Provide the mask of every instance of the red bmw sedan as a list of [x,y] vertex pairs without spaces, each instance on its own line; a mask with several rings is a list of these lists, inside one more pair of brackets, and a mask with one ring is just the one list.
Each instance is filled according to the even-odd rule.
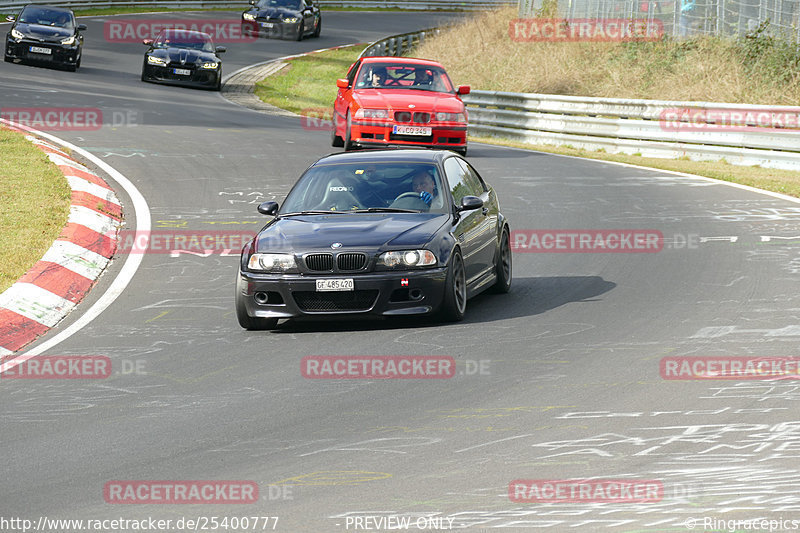
[[467,111],[459,96],[470,93],[470,87],[465,85],[455,88],[442,65],[435,61],[412,58],[382,57],[363,57],[350,66],[347,77],[337,80],[339,90],[334,104],[332,142],[333,147],[344,147],[346,151],[361,147],[418,146],[448,149],[466,156],[467,148]]

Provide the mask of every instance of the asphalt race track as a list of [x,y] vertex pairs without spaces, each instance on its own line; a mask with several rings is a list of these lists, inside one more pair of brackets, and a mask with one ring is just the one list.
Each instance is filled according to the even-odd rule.
[[[0,384],[0,518],[167,519],[214,517],[278,517],[276,532],[394,531],[379,517],[413,517],[409,530],[514,528],[553,531],[685,531],[686,519],[731,520],[764,518],[800,521],[800,382],[793,380],[664,380],[658,367],[662,357],[745,356],[758,358],[800,355],[800,203],[698,178],[473,143],[469,159],[497,191],[513,230],[619,229],[661,231],[665,243],[658,253],[515,253],[513,290],[507,295],[483,295],[469,302],[465,321],[451,326],[426,320],[394,322],[286,322],[275,332],[246,332],[238,326],[232,309],[238,250],[199,254],[148,253],[124,293],[102,315],[46,355],[107,355],[114,361],[114,374],[105,380],[3,380]],[[282,199],[298,175],[317,158],[331,151],[328,131],[305,128],[299,119],[261,114],[231,104],[217,93],[141,83],[142,45],[103,42],[103,18],[88,17],[83,65],[77,73],[0,63],[0,107],[96,107],[119,122],[94,131],[51,131],[111,164],[135,184],[149,204],[154,232],[179,230],[255,232],[266,219],[255,211],[258,202]],[[429,27],[447,15],[325,12],[322,37],[298,42],[272,40],[226,45],[225,72],[277,57]],[[449,380],[321,380],[302,377],[299,360],[308,355],[452,355],[458,374]],[[259,485],[259,501],[247,504],[107,504],[103,487],[116,480],[247,480]],[[664,490],[658,502],[511,502],[508,485],[515,480],[586,479],[656,480]],[[87,300],[40,344],[67,327],[100,296],[118,272],[125,257],[116,259]],[[141,16],[231,18],[237,14],[182,14]],[[118,189],[128,216],[126,229],[136,228],[129,199]]]

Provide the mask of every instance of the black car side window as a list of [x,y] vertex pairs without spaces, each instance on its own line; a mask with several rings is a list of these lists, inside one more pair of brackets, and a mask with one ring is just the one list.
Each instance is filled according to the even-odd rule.
[[460,204],[462,196],[480,196],[483,191],[479,182],[477,187],[472,176],[468,175],[465,169],[459,162],[458,158],[454,157],[450,157],[444,161],[444,168],[451,193],[456,204]]
[[464,170],[465,174],[465,179],[469,185],[471,190],[478,191],[473,196],[479,196],[488,189],[476,171],[465,161],[457,158],[453,158],[457,160]]

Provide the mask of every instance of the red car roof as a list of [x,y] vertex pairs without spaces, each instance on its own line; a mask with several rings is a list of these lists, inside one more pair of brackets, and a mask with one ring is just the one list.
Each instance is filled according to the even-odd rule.
[[442,64],[436,61],[426,59],[405,57],[385,56],[370,56],[362,58],[362,63],[366,64],[376,62],[392,62],[398,64],[419,65],[436,66],[444,68]]

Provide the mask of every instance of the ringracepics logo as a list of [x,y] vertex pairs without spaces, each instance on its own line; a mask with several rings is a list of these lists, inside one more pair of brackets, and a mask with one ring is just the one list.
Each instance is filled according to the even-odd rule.
[[111,504],[251,504],[257,502],[259,498],[259,487],[254,481],[145,481],[125,480],[123,481],[109,481],[104,485],[103,492],[105,502]]
[[600,230],[582,229],[554,230],[514,230],[511,234],[511,247],[513,252],[542,253],[656,253],[662,250],[664,242],[663,233],[657,230],[640,229]]
[[617,502],[640,503],[658,502],[662,500],[664,492],[664,487],[662,481],[652,480],[608,479],[574,480],[553,480],[543,479],[525,480],[519,479],[509,483],[508,492],[510,501],[517,503],[584,503]]
[[31,128],[55,131],[92,131],[99,130],[103,125],[103,112],[97,108],[68,108],[46,107],[14,108],[0,108],[0,117],[12,123]]
[[303,377],[310,379],[447,379],[454,377],[456,367],[454,358],[450,356],[306,356],[301,359],[301,373]]
[[579,41],[596,42],[645,41],[655,41],[661,39],[664,33],[664,27],[663,22],[657,19],[650,20],[644,19],[607,19],[585,18],[530,18],[526,19],[514,19],[509,22],[509,35],[512,40],[518,42],[575,42]]
[[800,357],[730,357],[726,356],[716,357],[700,356],[702,357],[665,357],[660,360],[660,376],[666,380],[757,380],[800,379]]
[[258,39],[258,35],[243,34],[242,29],[242,22],[237,19],[212,20],[176,19],[130,19],[106,21],[104,25],[104,37],[107,42],[120,43],[140,43],[145,39],[155,39],[162,30],[167,29],[184,30],[185,34],[179,31],[172,36],[178,39],[184,38],[189,39],[193,38],[189,32],[200,32],[209,34],[214,43],[231,43],[254,42]]
[[734,109],[669,108],[661,111],[659,119],[661,129],[665,131],[757,131],[766,129],[770,132],[791,129],[800,129],[800,112],[797,108],[777,109]]
[[308,108],[301,111],[301,127],[306,130],[317,131],[330,131],[333,129],[332,114],[332,110],[328,108]]

